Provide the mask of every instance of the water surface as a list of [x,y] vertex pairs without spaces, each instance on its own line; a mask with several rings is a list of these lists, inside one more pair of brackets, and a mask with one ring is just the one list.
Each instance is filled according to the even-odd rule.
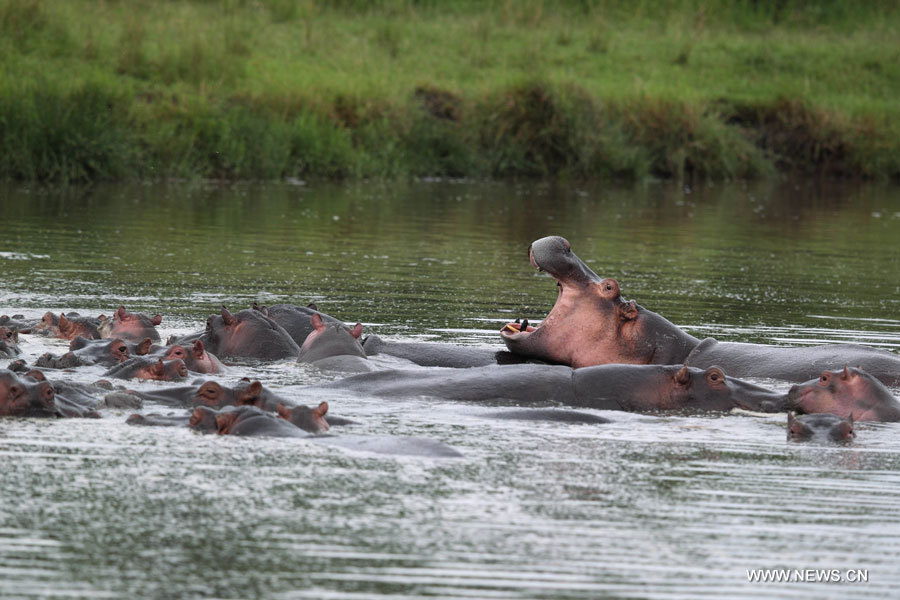
[[[490,420],[484,407],[429,399],[391,400],[307,391],[305,385],[334,377],[286,362],[234,367],[222,382],[249,375],[301,402],[330,401],[332,413],[357,419],[352,434],[423,435],[457,447],[464,459],[436,460],[368,455],[291,440],[235,439],[124,425],[128,412],[108,411],[101,420],[0,420],[0,596],[14,598],[512,598],[885,597],[900,585],[895,559],[900,548],[900,426],[863,423],[850,447],[786,444],[784,415],[659,416],[597,411],[614,422],[600,426]],[[0,248],[0,313],[39,316],[48,310],[108,314],[118,306],[163,314],[162,336],[196,330],[223,304],[236,311],[253,303],[316,302],[322,310],[379,335],[498,347],[501,324],[519,316],[539,321],[556,299],[554,281],[530,267],[525,251],[532,240],[548,234],[563,234],[596,272],[619,280],[624,294],[701,337],[774,344],[856,341],[900,351],[900,192],[895,186],[819,184],[729,185],[686,191],[656,184],[633,187],[419,181],[407,184],[308,185],[186,184],[52,188],[9,186],[0,190],[7,226]],[[868,570],[869,583],[750,583],[748,568]],[[67,342],[23,336],[25,359],[65,350]],[[103,369],[83,368],[64,377],[92,382]],[[379,367],[403,366],[382,357]]]

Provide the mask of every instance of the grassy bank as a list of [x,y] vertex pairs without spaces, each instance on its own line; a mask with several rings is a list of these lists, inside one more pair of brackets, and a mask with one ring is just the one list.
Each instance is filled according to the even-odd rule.
[[891,1],[718,0],[440,1],[195,0],[191,1],[89,0],[0,0],[0,177],[30,180],[83,180],[178,177],[275,178],[287,177],[504,176],[600,177],[759,177],[782,171],[864,177],[900,177],[900,2]]

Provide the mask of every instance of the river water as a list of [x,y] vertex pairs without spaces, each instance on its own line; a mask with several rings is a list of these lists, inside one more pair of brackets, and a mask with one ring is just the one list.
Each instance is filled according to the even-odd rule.
[[[596,411],[614,422],[602,426],[485,419],[487,407],[428,399],[388,400],[330,392],[324,397],[304,387],[335,376],[286,362],[231,367],[224,384],[246,375],[306,404],[328,399],[332,413],[358,420],[351,433],[413,435],[440,440],[462,451],[463,459],[408,458],[359,453],[293,440],[206,437],[184,430],[125,426],[127,412],[107,411],[101,420],[0,420],[0,598],[558,598],[889,597],[900,587],[900,424],[859,424],[855,442],[843,447],[785,443],[785,415],[641,415]],[[321,310],[390,339],[430,340],[499,348],[500,325],[519,316],[539,321],[556,299],[555,283],[529,266],[526,250],[532,239],[562,234],[597,273],[619,280],[624,296],[662,314],[696,336],[772,344],[855,341],[900,351],[900,188],[828,183],[729,184],[689,190],[653,183],[633,187],[521,183],[425,182],[343,186],[186,183],[72,188],[0,187],[6,225],[0,245],[0,313],[38,317],[48,310],[109,314],[118,306],[163,315],[162,336],[196,330],[223,304],[236,311],[253,303],[316,302]],[[45,351],[64,352],[68,342],[23,335],[21,346],[29,362]],[[808,581],[750,582],[752,569],[786,569]],[[52,377],[96,381],[103,369],[90,367]],[[399,359],[379,358],[379,367],[403,367]],[[860,569],[869,581],[849,582]],[[783,390],[784,382],[756,381]]]

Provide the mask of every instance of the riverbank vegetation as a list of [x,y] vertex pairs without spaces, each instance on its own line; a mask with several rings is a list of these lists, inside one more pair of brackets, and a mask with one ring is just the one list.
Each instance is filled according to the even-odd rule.
[[184,0],[0,0],[0,178],[63,181],[205,177],[242,179],[467,176],[754,178],[784,172],[859,177],[900,177],[900,7],[895,0],[848,1],[838,0],[562,0],[368,0]]

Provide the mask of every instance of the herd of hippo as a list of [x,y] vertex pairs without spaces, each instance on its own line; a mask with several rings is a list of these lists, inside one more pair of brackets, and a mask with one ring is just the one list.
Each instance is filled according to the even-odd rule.
[[[528,252],[531,265],[556,279],[559,295],[550,313],[536,327],[524,320],[506,324],[500,332],[506,351],[435,343],[388,342],[373,334],[363,340],[361,323],[350,327],[310,305],[257,306],[231,314],[225,307],[207,319],[205,330],[162,342],[157,329],[162,317],[131,313],[121,306],[110,318],[48,313],[39,320],[0,316],[0,358],[10,359],[6,369],[0,369],[0,416],[97,417],[103,408],[141,408],[145,403],[178,409],[174,414],[137,413],[128,418],[129,424],[179,426],[222,435],[307,437],[310,441],[371,452],[433,456],[460,456],[455,449],[428,438],[323,434],[332,427],[354,422],[328,414],[327,401],[308,408],[263,386],[259,381],[242,380],[230,387],[202,375],[227,374],[229,362],[292,360],[350,376],[307,388],[309,392],[335,390],[379,397],[429,397],[459,401],[509,401],[528,407],[491,413],[493,417],[602,423],[608,420],[588,412],[545,408],[548,403],[567,407],[639,412],[675,411],[680,412],[719,411],[788,412],[788,440],[850,440],[857,421],[900,421],[900,404],[885,386],[900,386],[900,355],[860,345],[840,344],[806,347],[775,347],[695,338],[654,312],[623,298],[617,281],[599,277],[573,253],[568,240],[555,236],[535,240]],[[20,358],[19,335],[42,335],[70,339],[70,351],[60,356],[45,353],[30,364]],[[105,378],[91,385],[67,381],[65,372],[87,364],[106,367]],[[108,381],[132,378],[193,383],[139,392]],[[409,369],[377,369],[368,358],[380,353],[412,362]],[[796,383],[784,394],[740,379],[770,379]]]

